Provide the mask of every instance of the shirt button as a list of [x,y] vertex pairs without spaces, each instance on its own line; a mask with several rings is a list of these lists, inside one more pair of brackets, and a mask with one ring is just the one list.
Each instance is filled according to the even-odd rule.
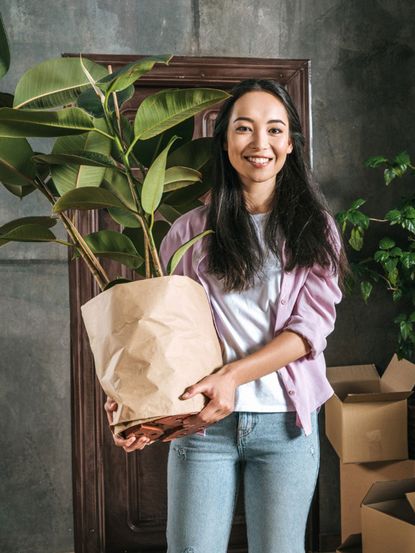
[[281,302],[282,305],[285,305],[286,304],[286,300],[284,299],[282,299]]
[[289,389],[288,394],[291,396],[295,394],[295,391],[291,390],[290,391]]

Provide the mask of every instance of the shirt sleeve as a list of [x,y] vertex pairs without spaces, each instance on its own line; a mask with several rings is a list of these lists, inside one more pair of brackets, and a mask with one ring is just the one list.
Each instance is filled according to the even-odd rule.
[[[333,330],[336,317],[336,305],[341,301],[342,295],[338,282],[338,276],[332,268],[324,268],[319,265],[314,265],[309,270],[305,281],[299,293],[291,315],[285,325],[283,330],[289,330],[297,333],[307,340],[311,349],[307,357],[315,358],[323,352],[327,343],[326,338]],[[341,245],[340,237],[333,221],[331,231],[336,251],[339,253]]]

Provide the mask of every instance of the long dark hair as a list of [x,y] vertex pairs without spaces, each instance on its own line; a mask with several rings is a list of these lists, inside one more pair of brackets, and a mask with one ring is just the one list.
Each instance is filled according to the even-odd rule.
[[277,176],[275,189],[271,202],[271,209],[265,228],[265,242],[269,250],[280,258],[281,232],[286,241],[285,252],[287,260],[284,270],[290,271],[296,267],[311,267],[314,263],[338,273],[341,279],[348,266],[343,248],[338,251],[329,220],[328,209],[322,196],[313,185],[304,157],[304,139],[297,111],[289,95],[282,85],[270,80],[247,79],[232,88],[232,96],[225,101],[216,119],[213,143],[214,175],[208,212],[208,228],[215,231],[207,242],[209,264],[207,269],[222,279],[225,290],[241,291],[252,286],[256,276],[261,274],[264,261],[264,255],[243,197],[241,183],[237,173],[231,164],[224,148],[231,111],[238,98],[251,91],[265,91],[274,95],[284,106],[288,116],[290,137],[294,148]]

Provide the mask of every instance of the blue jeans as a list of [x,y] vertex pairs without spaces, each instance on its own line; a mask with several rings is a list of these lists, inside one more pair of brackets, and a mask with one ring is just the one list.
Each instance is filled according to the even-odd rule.
[[307,437],[295,424],[296,412],[264,413],[235,412],[206,429],[206,436],[197,434],[171,441],[168,463],[168,516],[167,531],[168,553],[226,553],[237,496],[240,478],[244,483],[244,501],[249,553],[304,553],[306,523],[319,471],[319,443],[317,413],[312,413],[313,433]]

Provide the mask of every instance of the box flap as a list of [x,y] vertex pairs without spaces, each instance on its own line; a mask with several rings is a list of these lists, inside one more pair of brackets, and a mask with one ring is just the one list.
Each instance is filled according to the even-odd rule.
[[396,353],[391,360],[381,379],[381,385],[383,390],[388,391],[411,391],[415,384],[415,364],[412,363],[405,359],[398,360]]
[[374,365],[357,365],[345,366],[327,367],[327,377],[334,390],[339,398],[342,399],[349,393],[355,393],[376,392],[380,390],[380,381],[379,376]]
[[415,492],[410,492],[405,494],[407,499],[413,510],[415,513]]
[[353,393],[349,393],[344,397],[343,401],[349,403],[374,402],[396,401],[406,399],[413,392],[407,391],[405,392],[387,392],[359,393],[357,394]]
[[336,553],[361,553],[362,549],[362,534],[352,534],[340,545],[336,551]]
[[410,493],[415,492],[415,478],[409,478],[409,479],[382,481],[375,482],[371,487],[362,501],[362,505],[369,505],[375,503],[397,499],[404,497],[406,493]]

